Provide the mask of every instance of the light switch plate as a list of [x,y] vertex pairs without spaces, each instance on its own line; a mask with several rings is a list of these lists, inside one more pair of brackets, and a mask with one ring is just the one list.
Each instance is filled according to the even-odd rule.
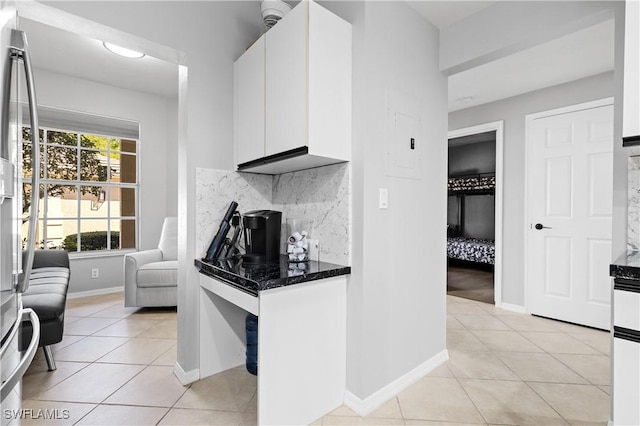
[[387,209],[388,207],[388,189],[386,188],[379,188],[379,208],[382,209]]

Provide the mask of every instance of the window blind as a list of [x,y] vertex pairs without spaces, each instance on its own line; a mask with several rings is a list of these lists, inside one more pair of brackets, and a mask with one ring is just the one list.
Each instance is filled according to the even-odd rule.
[[[139,140],[139,122],[86,113],[43,106],[38,106],[38,117],[40,126],[80,133],[103,135],[135,140]],[[30,118],[27,104],[22,104],[22,122],[26,125],[30,125]]]

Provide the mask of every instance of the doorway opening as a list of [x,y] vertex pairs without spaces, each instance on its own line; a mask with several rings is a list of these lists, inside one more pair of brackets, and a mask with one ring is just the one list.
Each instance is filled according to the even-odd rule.
[[447,294],[501,306],[502,201],[502,121],[449,132],[448,145],[448,204],[447,227]]

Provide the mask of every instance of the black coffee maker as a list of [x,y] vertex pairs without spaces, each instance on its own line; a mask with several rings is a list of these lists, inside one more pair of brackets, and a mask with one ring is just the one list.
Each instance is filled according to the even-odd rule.
[[247,264],[264,262],[279,261],[280,250],[281,224],[282,213],[278,211],[266,210],[257,210],[244,213],[243,220],[246,253],[243,257],[243,263]]

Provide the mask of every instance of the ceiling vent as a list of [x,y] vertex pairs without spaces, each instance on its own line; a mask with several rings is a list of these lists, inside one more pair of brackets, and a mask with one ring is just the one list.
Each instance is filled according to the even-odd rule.
[[291,10],[291,6],[283,1],[279,0],[261,0],[261,12],[264,23],[267,29],[269,29],[274,25],[281,19]]

